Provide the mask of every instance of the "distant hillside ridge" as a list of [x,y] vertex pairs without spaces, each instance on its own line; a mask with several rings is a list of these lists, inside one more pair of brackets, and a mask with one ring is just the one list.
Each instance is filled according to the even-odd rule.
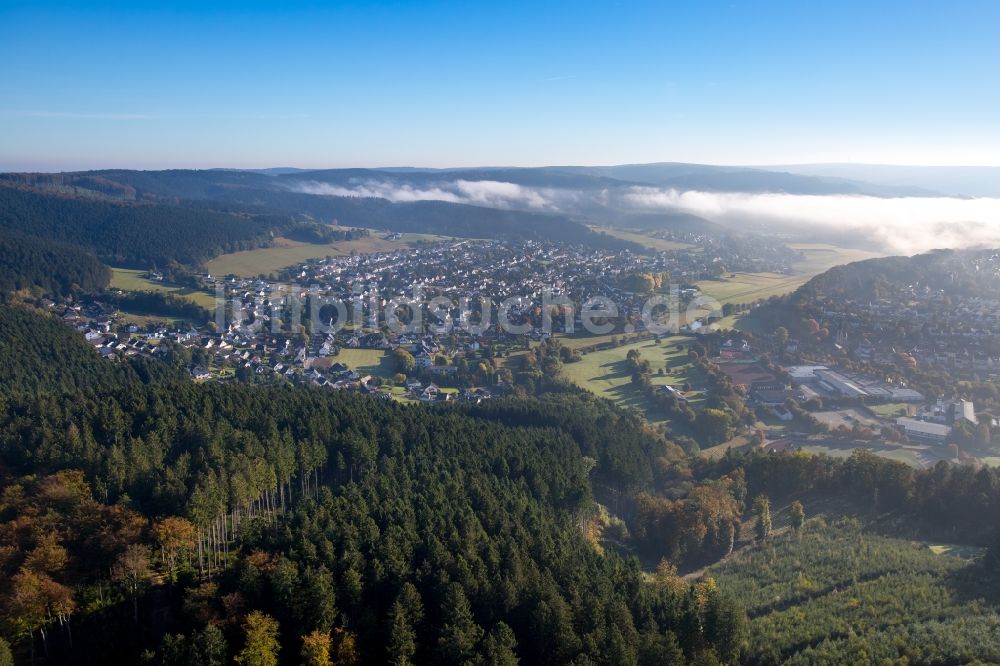
[[[108,262],[144,265],[171,260],[195,265],[216,254],[267,245],[272,231],[289,226],[299,217],[346,226],[469,238],[559,241],[612,250],[647,251],[640,245],[589,230],[586,225],[561,214],[436,201],[393,202],[383,198],[355,196],[323,196],[296,191],[278,177],[260,173],[219,170],[174,170],[157,172],[137,171],[105,171],[76,174],[0,174],[0,200],[0,210],[9,209],[0,225],[23,229],[32,214],[42,221],[46,237],[84,244]],[[167,217],[177,218],[170,233],[171,241],[181,241],[165,256],[166,237],[148,247],[139,246],[136,239],[129,238],[136,222],[159,236]],[[78,218],[70,229],[51,223],[52,218]],[[202,251],[186,242],[194,234]],[[115,234],[98,232],[113,229],[120,235]],[[309,177],[297,172],[290,177]]]
[[833,268],[813,278],[793,294],[792,301],[851,298],[877,300],[905,287],[915,289],[965,295],[995,295],[1000,287],[1000,250],[939,250],[911,257],[889,257],[867,260]]
[[291,220],[285,215],[228,213],[194,206],[175,206],[160,204],[141,204],[85,198],[60,193],[42,192],[10,186],[0,186],[0,229],[16,232],[87,249],[107,264],[138,267],[164,266],[173,262],[189,265],[197,265],[221,253],[255,248],[269,244],[275,232],[290,226]]
[[74,246],[28,235],[11,229],[0,229],[0,294],[22,290],[39,291],[43,296],[64,297],[79,291],[85,293],[99,292],[107,287],[111,278],[111,271],[97,259],[93,252]]

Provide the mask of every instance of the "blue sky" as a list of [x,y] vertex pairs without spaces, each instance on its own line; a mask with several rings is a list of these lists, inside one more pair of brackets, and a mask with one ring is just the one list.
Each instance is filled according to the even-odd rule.
[[196,167],[597,164],[662,161],[750,164],[848,161],[913,164],[1000,164],[1000,39],[1000,2],[669,2],[335,3],[173,3],[169,9],[142,2],[114,3],[0,2],[0,169],[55,169]]

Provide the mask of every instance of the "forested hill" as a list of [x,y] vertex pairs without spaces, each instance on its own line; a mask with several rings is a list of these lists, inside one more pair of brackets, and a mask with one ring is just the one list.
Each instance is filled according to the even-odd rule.
[[178,379],[183,376],[162,363],[139,359],[120,364],[102,359],[81,335],[53,316],[32,311],[24,307],[0,304],[0,396],[19,396],[29,399],[53,398],[84,393],[92,395],[125,391],[137,385],[153,380],[159,382]]
[[273,192],[261,195],[260,203],[288,211],[303,210],[325,221],[336,221],[342,225],[467,238],[487,238],[511,240],[548,240],[618,250],[645,251],[637,244],[592,231],[586,226],[561,215],[548,214],[490,208],[439,201],[423,201],[403,203],[394,203],[384,199],[355,197],[322,197],[292,192]]
[[93,253],[70,245],[31,236],[14,230],[0,229],[0,294],[23,290],[36,290],[62,298],[77,291],[92,293],[102,291],[109,283],[111,275],[110,270],[100,262]]
[[[0,432],[0,619],[19,659],[47,653],[46,663],[134,664],[139,662],[172,664],[251,663],[248,652],[262,650],[286,663],[298,663],[303,644],[317,641],[341,663],[669,663],[731,661],[743,640],[744,614],[718,589],[647,585],[636,562],[599,552],[578,526],[591,510],[590,466],[632,456],[618,450],[643,437],[624,419],[614,431],[601,425],[607,414],[580,406],[571,422],[534,426],[508,426],[499,412],[471,415],[304,387],[203,384],[167,380],[135,381],[141,371],[105,361],[55,331],[60,324],[23,310],[0,311],[2,350]],[[12,387],[34,373],[37,381],[58,383],[71,392],[56,399]],[[541,425],[529,399],[507,411]],[[651,441],[641,460],[666,452]],[[274,637],[261,644],[256,630]]]
[[[289,181],[258,173],[223,170],[189,170],[143,171],[110,170],[72,174],[0,174],[0,183],[30,189],[37,197],[55,195],[64,207],[69,201],[82,200],[99,210],[133,213],[142,224],[162,222],[160,215],[164,207],[190,208],[195,201],[200,208],[231,206],[253,221],[266,210],[285,217],[307,216],[319,222],[349,226],[469,238],[560,241],[616,250],[645,251],[640,245],[591,231],[587,226],[564,215],[493,208],[442,201],[393,202],[386,199],[354,196],[324,196],[297,191]],[[240,244],[260,242],[260,230],[249,224],[244,236],[234,235],[228,227],[220,237],[205,237],[202,243],[207,253],[240,248]],[[181,221],[190,216],[199,219],[193,227],[173,225],[182,241],[196,231],[197,226],[220,221],[198,217],[199,212],[175,213]],[[106,260],[130,247],[105,246],[109,241],[105,238],[101,244],[91,246]],[[187,247],[188,264],[206,258]],[[47,215],[47,209],[40,209],[38,214]],[[199,215],[213,215],[203,210]],[[0,197],[6,188],[0,187]]]
[[290,225],[287,215],[233,214],[200,207],[126,203],[107,200],[79,198],[0,185],[0,229],[18,232],[91,250],[103,261],[110,264],[141,267],[164,266],[174,262],[189,265],[196,265],[218,254],[261,246],[269,243],[274,230]]
[[897,296],[904,293],[927,295],[938,293],[967,296],[994,294],[1000,289],[1000,251],[991,250],[940,250],[911,257],[891,257],[867,260],[833,268],[809,281],[793,297],[793,301],[832,299],[875,300]]

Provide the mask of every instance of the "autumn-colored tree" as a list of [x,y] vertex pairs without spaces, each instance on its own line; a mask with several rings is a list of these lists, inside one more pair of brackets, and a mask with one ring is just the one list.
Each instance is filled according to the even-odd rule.
[[36,492],[50,506],[56,506],[65,511],[92,498],[91,490],[82,471],[78,470],[65,470],[43,478],[39,483]]
[[329,634],[315,629],[314,631],[302,637],[302,643],[301,656],[303,666],[332,666],[331,655],[332,640]]
[[278,640],[279,630],[278,622],[270,616],[259,611],[251,611],[244,620],[245,644],[243,649],[235,658],[236,663],[248,666],[277,666],[280,644]]
[[175,578],[178,559],[192,552],[197,544],[197,532],[195,526],[186,519],[174,516],[170,516],[160,521],[153,526],[153,532],[160,547],[162,561],[171,580]]
[[133,621],[138,625],[138,599],[140,594],[150,582],[152,577],[152,572],[150,564],[150,550],[148,546],[138,544],[134,544],[129,546],[117,559],[112,569],[112,579],[123,586],[128,594],[133,598]]
[[69,627],[69,621],[76,608],[76,604],[72,589],[49,578],[42,578],[43,591],[49,617],[54,616],[60,625],[66,627],[70,645],[72,645],[72,634]]
[[46,628],[53,620],[57,620],[62,626],[67,626],[76,605],[71,589],[55,581],[45,574],[41,574],[26,567],[22,568],[12,579],[11,591],[6,607],[6,614],[17,635],[23,636],[27,635],[31,643],[32,653],[34,648],[34,634],[36,630],[41,636],[46,655],[48,651],[48,639]]
[[676,566],[664,558],[662,559],[657,567],[654,577],[655,584],[659,587],[669,591],[679,597],[687,593],[688,586],[682,577],[678,575],[678,571]]
[[339,627],[333,631],[334,643],[334,660],[337,666],[357,666],[359,661],[356,644],[357,640],[355,634]]
[[13,656],[9,644],[2,638],[0,638],[0,666],[14,666]]
[[49,533],[42,536],[36,545],[27,555],[24,564],[26,568],[40,575],[50,575],[60,571],[64,568],[68,560],[68,554],[65,548],[58,543],[58,536],[54,533]]
[[11,589],[5,610],[9,621],[18,637],[25,636],[29,638],[32,656],[34,662],[34,635],[36,631],[40,632],[44,645],[46,641],[44,627],[47,621],[47,613],[43,578],[25,567],[12,578]]
[[716,594],[718,586],[716,581],[712,576],[707,576],[697,583],[694,587],[694,591],[695,597],[699,611],[704,611],[713,595]]

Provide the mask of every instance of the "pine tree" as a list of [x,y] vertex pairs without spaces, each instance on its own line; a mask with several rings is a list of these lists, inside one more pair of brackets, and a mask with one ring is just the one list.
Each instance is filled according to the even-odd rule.
[[225,666],[228,662],[228,647],[226,639],[221,629],[214,624],[210,624],[193,636],[193,644],[198,657],[198,666]]
[[772,528],[770,501],[766,495],[758,495],[753,502],[753,512],[757,520],[756,527],[756,534],[758,542],[763,542],[770,536]]
[[438,642],[437,662],[447,664],[462,664],[473,657],[475,648],[482,636],[482,630],[474,621],[470,605],[460,585],[453,582],[447,587],[441,609],[445,621],[441,629]]
[[797,500],[790,505],[790,515],[791,527],[797,532],[801,530],[804,524],[805,518],[805,513],[803,504]]
[[517,642],[513,630],[503,622],[498,622],[490,631],[483,641],[481,661],[484,665],[495,666],[516,666],[519,662],[516,652]]
[[394,666],[407,666],[411,663],[416,650],[416,635],[401,601],[397,600],[391,608],[389,616],[389,628],[388,643],[386,647],[388,662]]
[[333,625],[337,612],[333,577],[329,570],[322,564],[315,568],[309,568],[304,573],[296,600],[299,618],[303,626],[307,628],[314,628],[325,633],[332,631]]

